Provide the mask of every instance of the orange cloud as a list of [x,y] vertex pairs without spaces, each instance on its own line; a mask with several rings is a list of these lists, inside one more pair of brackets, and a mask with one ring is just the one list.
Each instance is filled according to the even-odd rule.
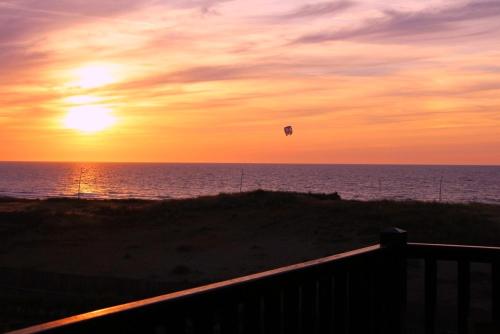
[[[0,159],[5,160],[173,161],[371,163],[449,163],[500,164],[500,116],[500,71],[497,64],[500,51],[495,34],[500,8],[496,3],[486,1],[460,5],[437,3],[410,3],[402,0],[381,5],[371,1],[284,2],[254,1],[127,1],[117,6],[115,1],[49,1],[30,6],[30,1],[0,2],[2,35],[0,39],[0,142]],[[104,110],[114,118],[114,123],[89,135],[63,125],[73,110],[79,110],[78,121],[93,122],[84,111]],[[287,139],[283,134],[282,126],[294,125],[295,134]]]

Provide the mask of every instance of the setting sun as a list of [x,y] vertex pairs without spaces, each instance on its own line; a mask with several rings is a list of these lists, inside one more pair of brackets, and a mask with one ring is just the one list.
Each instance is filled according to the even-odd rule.
[[65,127],[87,133],[92,133],[104,130],[115,124],[116,120],[110,109],[99,106],[77,106],[79,107],[74,107],[69,110],[64,122]]

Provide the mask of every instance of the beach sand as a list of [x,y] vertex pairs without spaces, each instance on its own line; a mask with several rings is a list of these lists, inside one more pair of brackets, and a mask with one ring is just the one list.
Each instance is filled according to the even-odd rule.
[[229,194],[194,199],[159,201],[124,200],[84,200],[66,199],[32,200],[0,199],[0,330],[11,329],[162,293],[244,275],[333,254],[378,242],[379,231],[385,227],[397,226],[408,231],[410,241],[492,245],[499,245],[500,225],[500,206],[480,204],[456,204],[388,201],[366,202],[337,200],[334,196],[256,191],[251,193]]

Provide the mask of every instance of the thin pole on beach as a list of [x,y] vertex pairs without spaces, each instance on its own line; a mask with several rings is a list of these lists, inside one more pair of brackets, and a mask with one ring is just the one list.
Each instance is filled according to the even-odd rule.
[[439,202],[443,201],[442,200],[442,190],[443,176],[441,176],[439,186]]
[[83,172],[83,168],[81,168],[80,173],[79,179],[78,190],[78,200],[80,200],[81,188],[81,181]]
[[244,170],[242,168],[241,172],[240,183],[240,194],[242,191],[242,187],[244,174]]

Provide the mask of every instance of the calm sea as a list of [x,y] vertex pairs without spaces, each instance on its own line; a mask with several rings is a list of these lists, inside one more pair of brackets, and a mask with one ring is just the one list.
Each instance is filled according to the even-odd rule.
[[79,185],[82,198],[132,198],[155,199],[195,197],[202,195],[211,195],[223,192],[240,192],[240,185],[243,191],[259,189],[311,192],[338,192],[343,198],[364,200],[377,199],[413,199],[430,201],[439,200],[441,187],[441,196],[443,201],[500,203],[500,167],[490,166],[448,166],[396,165],[286,165],[264,164],[172,164],[108,163],[28,163],[6,162],[0,164],[0,196],[7,196],[27,198],[41,198],[65,196],[78,196]]

